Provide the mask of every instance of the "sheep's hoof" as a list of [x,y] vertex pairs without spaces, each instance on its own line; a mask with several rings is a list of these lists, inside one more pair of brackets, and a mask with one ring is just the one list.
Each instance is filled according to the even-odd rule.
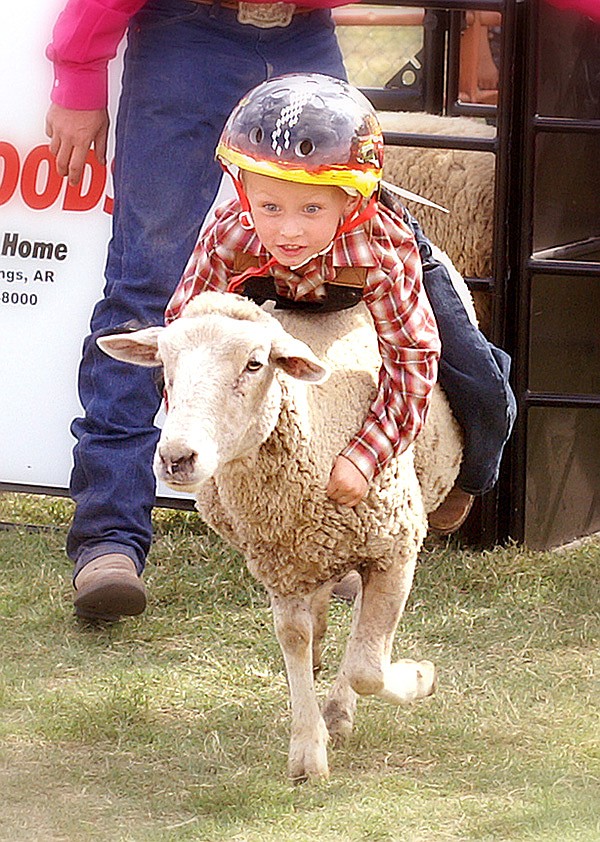
[[313,741],[299,740],[291,740],[288,761],[288,774],[293,783],[300,783],[310,780],[326,779],[329,775],[327,755],[327,736],[325,731],[325,739]]
[[299,784],[314,780],[326,780],[329,776],[327,757],[316,762],[308,762],[303,759],[297,758],[290,758],[288,765],[288,775],[293,784]]
[[326,703],[323,709],[322,714],[326,724],[328,732],[334,746],[338,746],[345,742],[352,733],[354,717],[352,712],[343,707],[337,702],[333,700]]
[[396,705],[410,703],[430,696],[436,690],[436,673],[434,664],[427,660],[418,662],[408,659],[398,661],[387,666],[384,672],[385,681],[384,686],[376,695],[383,700]]
[[430,660],[425,660],[417,663],[417,680],[419,688],[418,698],[425,698],[434,694],[437,688],[437,675],[435,666]]

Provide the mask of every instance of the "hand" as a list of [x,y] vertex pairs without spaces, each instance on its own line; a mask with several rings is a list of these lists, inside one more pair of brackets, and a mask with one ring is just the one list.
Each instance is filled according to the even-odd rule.
[[62,176],[68,175],[69,183],[75,186],[81,179],[87,154],[92,144],[99,164],[105,164],[109,121],[107,109],[91,110],[82,110],[68,109],[52,103],[46,116],[46,133],[50,140],[49,149],[56,157],[57,172]]
[[363,499],[368,487],[368,482],[362,473],[349,459],[341,455],[336,458],[326,490],[327,495],[333,500],[343,505],[354,507]]

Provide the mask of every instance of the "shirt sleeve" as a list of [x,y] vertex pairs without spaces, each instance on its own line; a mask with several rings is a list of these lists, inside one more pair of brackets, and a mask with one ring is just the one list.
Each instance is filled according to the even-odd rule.
[[182,311],[192,298],[204,291],[225,292],[229,281],[234,272],[234,251],[226,245],[228,237],[220,215],[217,215],[216,219],[201,233],[181,278],[165,310],[165,324],[169,324],[181,315]]
[[107,107],[108,93],[108,63],[116,55],[117,49],[131,18],[144,4],[146,0],[69,0],[55,25],[51,44],[47,47],[46,55],[53,62],[55,78],[51,98],[53,102],[66,108],[81,110],[101,109]]
[[441,348],[436,322],[422,285],[422,268],[416,244],[411,236],[396,251],[398,258],[389,266],[383,266],[369,273],[363,297],[374,320],[382,363],[379,375],[378,392],[361,429],[342,452],[361,472],[369,482],[394,455],[402,452],[414,441],[426,418],[432,390],[437,378],[437,365]]

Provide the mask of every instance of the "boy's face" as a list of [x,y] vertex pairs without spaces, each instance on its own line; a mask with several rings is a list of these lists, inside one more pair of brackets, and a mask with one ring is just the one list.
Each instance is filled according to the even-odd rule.
[[356,199],[351,197],[338,187],[295,183],[249,172],[244,172],[243,181],[250,206],[256,232],[262,244],[281,265],[288,267],[300,266],[306,261],[323,250],[331,243],[341,219],[356,203]]

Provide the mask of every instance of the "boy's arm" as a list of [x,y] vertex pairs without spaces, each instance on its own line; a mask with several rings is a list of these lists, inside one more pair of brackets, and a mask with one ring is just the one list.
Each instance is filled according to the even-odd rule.
[[414,238],[408,237],[397,249],[399,259],[388,267],[372,271],[372,277],[365,290],[365,301],[374,320],[382,362],[379,377],[378,392],[361,429],[341,454],[352,462],[369,482],[395,454],[403,452],[413,441],[423,425],[428,410],[431,392],[437,377],[437,363],[440,353],[440,342],[434,317],[422,286],[421,266]]

